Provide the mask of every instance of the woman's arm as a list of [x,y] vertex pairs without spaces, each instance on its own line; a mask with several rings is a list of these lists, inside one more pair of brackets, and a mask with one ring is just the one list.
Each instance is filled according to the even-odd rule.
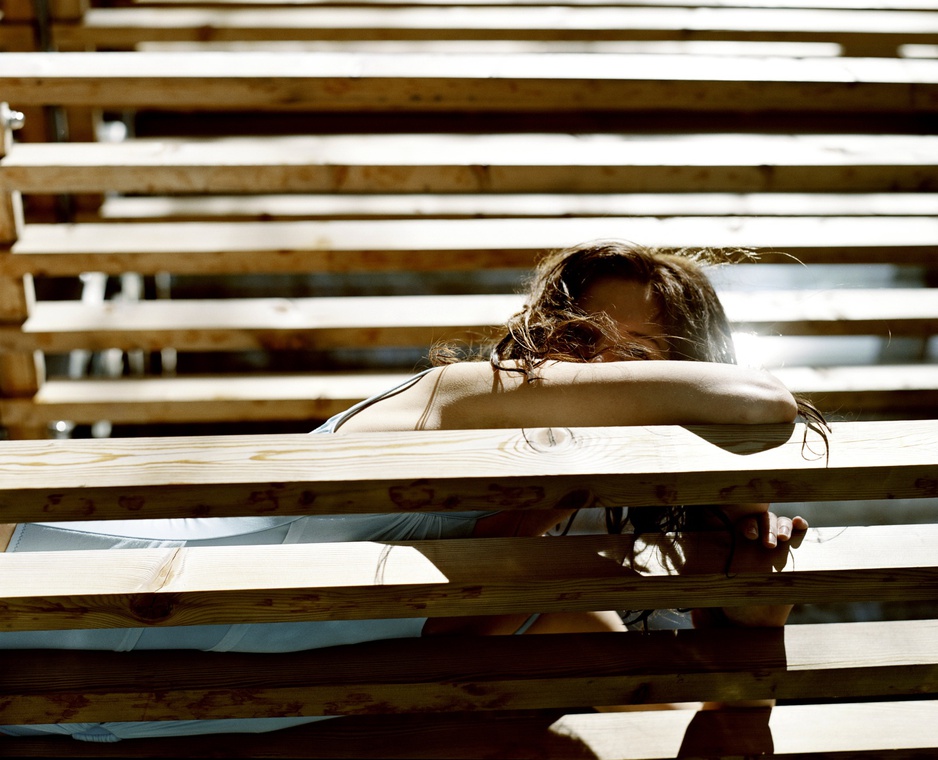
[[662,361],[628,361],[604,363],[578,363],[550,362],[537,369],[535,381],[526,383],[520,373],[493,370],[489,364],[483,362],[455,364],[431,372],[406,390],[377,403],[349,419],[338,432],[359,432],[384,430],[607,426],[632,425],[732,423],[783,423],[793,421],[797,412],[796,403],[790,392],[769,373],[726,364]]

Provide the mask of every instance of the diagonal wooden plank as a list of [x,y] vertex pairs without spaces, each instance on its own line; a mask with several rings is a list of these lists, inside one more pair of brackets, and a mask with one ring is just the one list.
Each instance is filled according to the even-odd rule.
[[934,466],[938,421],[834,423],[828,457],[819,438],[800,426],[726,426],[631,428],[554,428],[552,438],[544,431],[443,431],[331,436],[288,435],[5,442],[0,467],[0,516],[3,521],[111,519],[270,514],[318,514],[424,510],[550,508],[588,479],[600,505],[699,504],[929,497],[938,494]]

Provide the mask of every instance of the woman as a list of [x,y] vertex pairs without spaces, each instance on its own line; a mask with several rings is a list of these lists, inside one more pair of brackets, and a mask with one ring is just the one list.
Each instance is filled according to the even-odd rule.
[[[489,361],[453,361],[445,350],[435,352],[437,365],[400,386],[337,415],[314,432],[338,434],[390,430],[729,423],[790,423],[800,411],[798,401],[771,374],[737,367],[726,316],[702,268],[689,256],[668,255],[616,242],[599,242],[556,253],[538,265],[524,310],[510,320]],[[206,520],[146,520],[18,526],[9,550],[33,550],[436,538],[470,536],[540,535],[591,502],[586,496],[566,510],[317,517],[233,518]],[[502,634],[624,630],[616,613],[592,613],[494,616],[466,619],[351,621],[88,631],[0,633],[0,648],[58,648],[113,649],[191,648],[218,651],[287,651],[386,638],[457,633]],[[0,728],[8,734],[63,733],[90,741],[114,741],[126,737],[238,731],[262,731],[314,720],[308,719],[62,725]],[[802,518],[778,518],[764,505],[741,505],[722,509],[723,519],[735,522],[742,534],[770,548],[808,526]],[[725,609],[722,621],[742,625],[782,625],[788,617],[789,607]],[[681,508],[663,512],[645,509],[628,516],[638,530],[684,527],[686,516]],[[622,510],[613,510],[609,522],[613,530],[622,530]]]

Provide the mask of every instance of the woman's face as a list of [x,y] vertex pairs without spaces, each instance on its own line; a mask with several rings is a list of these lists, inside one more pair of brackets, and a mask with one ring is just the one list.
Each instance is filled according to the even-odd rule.
[[[649,359],[668,360],[669,352],[665,329],[661,326],[658,305],[650,285],[621,277],[608,276],[599,278],[588,287],[580,300],[580,307],[590,313],[605,312],[613,322],[623,345],[636,344],[647,350]],[[592,361],[611,361],[630,358],[628,354],[620,355],[604,339],[597,347],[597,352]]]

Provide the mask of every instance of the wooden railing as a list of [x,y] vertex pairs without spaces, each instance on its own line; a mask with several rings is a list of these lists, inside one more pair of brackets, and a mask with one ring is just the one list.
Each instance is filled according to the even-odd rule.
[[[257,655],[180,652],[4,652],[0,724],[343,714],[342,719],[266,735],[124,741],[116,747],[50,738],[3,738],[4,753],[35,756],[177,756],[223,752],[232,756],[351,757],[477,756],[650,758],[695,755],[928,756],[938,744],[933,719],[938,679],[936,620],[883,620],[878,622],[791,625],[783,630],[719,629],[668,632],[391,640],[293,654]],[[322,436],[270,436],[3,443],[0,464],[0,517],[6,521],[256,514],[262,492],[264,515],[400,511],[402,492],[419,485],[423,509],[492,507],[494,492],[500,508],[538,507],[547,509],[568,490],[590,487],[603,505],[705,504],[749,500],[924,498],[935,496],[938,430],[934,421],[834,424],[828,457],[817,434],[803,426],[575,429],[551,437],[515,430]],[[816,528],[773,552],[737,543],[727,570],[731,540],[722,532],[668,536],[596,536],[33,553],[0,554],[0,627],[7,631],[482,614],[516,612],[782,603],[934,600],[938,587],[938,532],[932,524]],[[777,706],[729,713],[591,714],[592,705],[778,698]],[[875,713],[875,731],[863,728]]]
[[[0,164],[0,185],[7,207],[0,271],[4,291],[0,348],[4,364],[0,418],[15,437],[38,437],[55,420],[169,423],[317,420],[387,385],[414,365],[383,368],[373,379],[356,367],[313,366],[297,376],[265,372],[203,377],[44,379],[35,357],[78,351],[281,352],[422,348],[439,339],[480,341],[516,307],[517,299],[465,286],[500,270],[525,271],[542,251],[601,237],[625,238],[670,249],[689,247],[745,248],[760,252],[759,263],[890,265],[933,272],[938,231],[933,218],[938,141],[928,134],[810,134],[815,117],[932,118],[938,107],[938,63],[920,60],[914,72],[902,61],[765,60],[687,56],[379,55],[348,53],[308,54],[196,53],[6,54],[0,87],[15,109],[48,107],[157,109],[188,123],[179,109],[227,115],[229,109],[261,108],[270,118],[368,116],[375,125],[405,112],[422,133],[165,137],[107,142],[11,142]],[[884,368],[787,366],[780,371],[792,387],[839,414],[933,415],[938,383],[927,356],[938,307],[931,288],[896,289],[723,294],[736,329],[771,335],[868,335],[919,340],[925,362],[901,360]],[[466,275],[445,297],[418,285],[403,298],[391,287],[366,298],[270,297],[88,303],[34,299],[33,283],[85,273],[225,277],[249,275],[431,277]],[[707,118],[740,107],[763,118],[803,119],[802,133],[566,133],[553,119],[599,109],[621,120],[659,109]],[[115,196],[71,224],[16,220],[17,199],[75,193]],[[539,133],[453,134],[467,110],[502,118],[537,115],[543,126]]]

